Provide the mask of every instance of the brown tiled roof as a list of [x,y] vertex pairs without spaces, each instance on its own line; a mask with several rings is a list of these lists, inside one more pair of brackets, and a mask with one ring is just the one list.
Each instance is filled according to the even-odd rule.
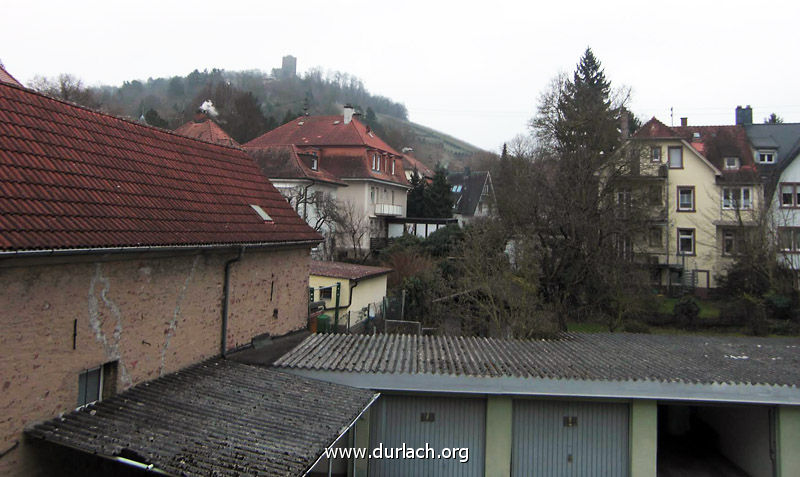
[[[279,193],[260,172],[250,157],[238,149],[214,145],[104,114],[51,98],[29,90],[0,83],[0,250],[9,251],[40,249],[209,245],[311,241],[321,239],[292,209]],[[265,222],[250,205],[259,205],[273,220]]]
[[314,275],[348,279],[357,281],[367,278],[390,273],[394,270],[390,268],[369,266],[340,262],[336,262],[312,260],[310,274]]
[[[294,146],[299,155],[311,150],[319,152],[320,168],[338,179],[350,178],[383,180],[408,187],[408,182],[405,175],[402,156],[355,118],[345,125],[341,116],[308,116],[295,119],[245,144],[244,149],[250,151],[277,146]],[[396,162],[395,173],[391,174],[391,166],[387,167],[382,164],[380,172],[371,169],[372,154],[376,151],[391,156]]]
[[406,170],[411,171],[416,168],[420,176],[424,178],[431,179],[434,177],[435,173],[433,170],[420,161],[414,157],[408,154],[403,154],[403,160],[404,166]]
[[671,128],[667,126],[654,117],[643,125],[633,134],[633,138],[647,139],[679,138],[678,134]]
[[22,86],[22,84],[14,78],[11,74],[7,72],[0,63],[0,83],[11,84],[17,86]]
[[304,378],[265,368],[222,359],[215,359],[134,387],[121,394],[37,425],[26,431],[29,439],[40,439],[75,450],[111,459],[122,456],[171,475],[201,476],[216,475],[222,476],[247,475],[292,476],[304,475],[323,453],[377,396],[374,392]]
[[319,157],[317,171],[311,168],[311,154],[298,154],[297,148],[291,144],[281,146],[259,147],[255,148],[245,147],[245,151],[251,156],[264,174],[273,179],[305,179],[330,183],[346,187],[346,184],[338,180],[337,177],[320,165]]
[[239,143],[230,136],[217,124],[212,120],[207,118],[200,121],[193,120],[186,123],[175,129],[176,133],[192,138],[216,144],[235,147],[239,147]]

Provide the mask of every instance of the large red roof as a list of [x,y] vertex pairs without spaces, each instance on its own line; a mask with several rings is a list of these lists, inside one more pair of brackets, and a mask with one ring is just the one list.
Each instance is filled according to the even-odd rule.
[[319,157],[317,170],[313,169],[311,161],[314,157],[309,154],[300,154],[295,146],[289,145],[246,149],[256,162],[263,173],[271,179],[304,179],[325,182],[343,186],[347,186],[325,168],[319,166]]
[[0,63],[0,83],[4,83],[11,84],[18,86],[22,86],[20,82],[15,79],[12,75],[5,70]]
[[[51,98],[29,90],[0,83],[0,250],[67,249],[77,248],[212,245],[312,241],[321,239],[295,212],[243,151],[190,139],[170,132],[100,113]],[[265,222],[250,205],[260,206],[273,220]]]
[[398,156],[402,156],[388,145],[365,125],[355,118],[345,125],[342,116],[302,116],[260,136],[244,145],[250,147],[263,147],[277,145],[316,146],[365,146]]
[[217,124],[212,120],[208,118],[200,120],[193,120],[186,123],[175,129],[176,133],[192,138],[221,145],[237,147],[240,145]]

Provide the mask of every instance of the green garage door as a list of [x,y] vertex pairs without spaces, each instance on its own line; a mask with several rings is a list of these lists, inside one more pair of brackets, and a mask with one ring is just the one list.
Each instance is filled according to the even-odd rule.
[[514,400],[512,475],[517,477],[530,476],[576,477],[589,476],[626,477],[629,473],[629,405],[621,403],[567,402],[557,401]]
[[369,461],[369,476],[412,476],[445,477],[449,476],[482,477],[484,472],[484,459],[486,400],[481,398],[418,397],[382,395],[372,409],[370,419],[371,423],[370,440],[373,449],[380,445],[384,448],[412,447],[423,448],[427,445],[439,454],[444,448],[468,448],[468,462],[462,462],[458,455],[453,459],[373,459]]

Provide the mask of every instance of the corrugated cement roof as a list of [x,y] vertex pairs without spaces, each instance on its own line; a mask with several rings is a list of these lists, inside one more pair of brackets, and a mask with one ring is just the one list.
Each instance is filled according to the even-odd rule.
[[800,338],[782,338],[715,337],[616,333],[586,334],[566,333],[556,339],[538,340],[521,340],[466,337],[390,335],[359,336],[353,335],[313,335],[275,362],[274,366],[292,370],[330,371],[356,373],[459,376],[496,378],[501,377],[607,381],[651,381],[699,384],[725,383],[800,386]]
[[38,425],[27,431],[29,437],[42,439],[89,453],[107,457],[135,455],[160,470],[174,475],[302,475],[376,397],[372,392],[300,377],[265,368],[219,359],[215,359],[135,387],[119,395]]

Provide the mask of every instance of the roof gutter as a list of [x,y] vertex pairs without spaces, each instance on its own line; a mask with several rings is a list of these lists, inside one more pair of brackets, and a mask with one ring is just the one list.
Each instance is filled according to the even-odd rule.
[[111,254],[157,252],[166,252],[208,250],[219,250],[234,249],[245,246],[251,249],[287,247],[318,244],[321,239],[287,242],[267,242],[216,244],[171,245],[167,246],[133,246],[111,247],[97,247],[62,249],[41,249],[6,251],[0,251],[0,258],[63,256],[94,254]]
[[325,456],[326,452],[334,446],[356,423],[362,416],[374,403],[380,396],[380,393],[375,393],[370,401],[358,415],[341,431],[339,435],[331,444],[326,447],[321,455],[316,459],[312,465],[308,467],[303,476],[309,475],[316,466]]
[[245,247],[242,246],[237,257],[225,261],[222,311],[221,350],[221,354],[223,358],[227,358],[227,345],[228,323],[229,302],[230,282],[230,268],[232,264],[240,261],[244,255]]

